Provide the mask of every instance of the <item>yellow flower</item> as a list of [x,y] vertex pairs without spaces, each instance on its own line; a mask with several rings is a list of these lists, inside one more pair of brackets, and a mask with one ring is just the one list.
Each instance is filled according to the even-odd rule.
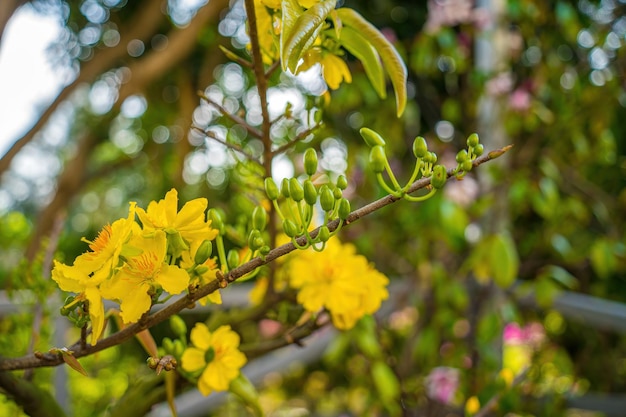
[[379,308],[382,301],[389,296],[386,287],[389,279],[370,265],[365,257],[357,254],[354,246],[350,244],[341,244],[337,239],[332,239],[327,244],[325,249],[321,252],[316,252],[310,249],[299,253],[288,262],[290,286],[298,290],[297,300],[307,311],[316,312],[324,307],[330,312],[335,327],[342,329],[349,329],[364,315],[373,313]]
[[322,67],[322,74],[324,79],[330,88],[334,90],[339,88],[340,84],[344,81],[351,84],[352,80],[350,71],[344,60],[337,56],[331,53],[325,53],[320,63]]
[[342,82],[351,83],[352,79],[350,71],[347,65],[343,59],[332,53],[327,51],[322,51],[319,47],[314,47],[304,55],[302,64],[298,68],[297,72],[305,71],[318,63],[320,64],[322,71],[322,75],[329,88],[334,89],[332,90],[338,89]]
[[241,367],[245,364],[247,360],[244,354],[238,350],[240,339],[239,335],[231,330],[230,326],[221,326],[212,334],[204,323],[197,323],[191,332],[190,339],[193,346],[186,349],[182,356],[182,368],[189,372],[203,371],[198,380],[198,389],[205,396],[214,391],[220,391],[227,390],[231,382],[239,375]]
[[117,268],[120,261],[120,254],[134,231],[138,231],[138,226],[135,221],[136,203],[131,202],[128,217],[117,220],[111,225],[105,225],[96,238],[92,241],[83,238],[83,241],[87,242],[91,251],[86,252],[78,257],[75,261],[74,265],[83,270],[84,273],[88,275],[93,273],[93,278],[99,284],[106,279],[110,277],[114,269]]
[[187,245],[197,240],[201,241],[214,239],[217,235],[218,231],[210,227],[211,221],[207,221],[205,212],[208,205],[207,199],[199,198],[189,201],[178,212],[178,197],[176,189],[171,189],[164,198],[158,202],[153,201],[149,203],[147,210],[137,207],[137,214],[142,223],[144,231],[161,230],[165,231],[172,246],[174,257],[178,257],[185,250],[190,249]]
[[165,262],[167,248],[166,233],[158,229],[149,237],[139,235],[131,241],[132,245],[142,250],[141,254],[128,259],[126,264],[119,270],[112,280],[105,282],[101,288],[105,297],[119,300],[121,307],[121,317],[125,323],[136,322],[151,306],[151,294],[155,288],[161,288],[171,294],[177,294],[185,290],[189,283],[189,276],[187,272],[175,265],[170,265]]
[[104,308],[102,300],[102,296],[98,287],[99,283],[98,280],[91,277],[87,274],[82,269],[75,266],[68,266],[55,260],[53,269],[51,275],[52,279],[56,282],[63,291],[73,292],[78,294],[73,303],[84,301],[88,301],[88,310],[92,327],[91,345],[95,345],[100,337],[104,326]]

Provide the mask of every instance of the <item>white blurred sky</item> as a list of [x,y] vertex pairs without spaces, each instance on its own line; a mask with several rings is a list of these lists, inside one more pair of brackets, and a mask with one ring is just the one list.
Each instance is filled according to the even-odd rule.
[[18,10],[17,14],[11,19],[3,35],[0,51],[0,155],[4,154],[11,144],[24,133],[36,120],[40,108],[44,107],[52,101],[61,88],[61,74],[56,74],[50,65],[45,50],[60,32],[59,17],[39,14],[27,5]]

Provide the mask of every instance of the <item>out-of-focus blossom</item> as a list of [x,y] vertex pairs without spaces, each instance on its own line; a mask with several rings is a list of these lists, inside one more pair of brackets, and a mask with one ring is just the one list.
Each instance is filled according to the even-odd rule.
[[512,90],[513,86],[513,77],[511,72],[503,72],[487,81],[485,85],[485,90],[488,95],[493,96],[500,96],[504,94],[508,93]]
[[531,102],[531,95],[527,89],[523,88],[518,88],[512,92],[509,98],[509,107],[515,111],[524,112],[530,108]]
[[462,207],[466,207],[476,200],[479,192],[479,187],[477,181],[467,175],[462,181],[453,181],[448,183],[444,189],[444,194],[446,198],[456,203]]
[[474,8],[474,2],[471,0],[429,0],[428,5],[428,19],[424,28],[428,32],[435,32],[445,26],[453,26],[464,23],[472,23],[481,28],[487,27],[491,21],[491,16],[488,10],[479,8]]
[[506,325],[503,331],[503,368],[510,369],[515,376],[530,366],[533,354],[543,343],[545,339],[545,334],[543,326],[539,323],[534,322],[522,327],[515,323],[510,323]]
[[458,369],[449,367],[437,367],[432,369],[426,379],[426,385],[427,395],[432,399],[445,404],[451,404],[453,401],[459,386],[460,380],[460,373]]

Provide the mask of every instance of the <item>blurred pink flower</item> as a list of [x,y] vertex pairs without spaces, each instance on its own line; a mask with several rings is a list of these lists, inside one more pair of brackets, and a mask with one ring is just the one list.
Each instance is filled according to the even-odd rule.
[[503,341],[505,345],[525,345],[534,348],[538,348],[543,342],[545,338],[545,332],[543,326],[537,322],[533,322],[521,328],[517,323],[509,323],[504,327],[503,336]]
[[518,88],[512,92],[509,98],[509,106],[512,110],[521,112],[525,111],[529,109],[531,104],[531,96],[528,90],[522,88]]
[[460,373],[458,369],[449,367],[437,367],[432,369],[426,379],[426,383],[427,395],[432,399],[445,404],[451,404],[459,386],[460,380]]
[[471,12],[473,4],[472,0],[428,0],[428,19],[425,26],[425,31],[434,32],[443,26],[451,26],[470,21],[472,14]]
[[484,28],[488,26],[491,21],[491,16],[487,9],[478,8],[474,9],[474,0],[428,0],[428,19],[424,28],[428,32],[435,32],[444,26],[454,26],[464,23],[473,23],[480,28]]
[[485,85],[485,90],[488,95],[494,96],[498,96],[502,95],[511,91],[513,87],[513,76],[511,72],[501,72],[496,76],[487,81]]

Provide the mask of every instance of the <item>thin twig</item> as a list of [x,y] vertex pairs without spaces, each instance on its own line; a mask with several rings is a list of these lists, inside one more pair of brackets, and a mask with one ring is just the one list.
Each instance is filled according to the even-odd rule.
[[322,126],[321,122],[312,127],[303,131],[296,135],[292,140],[285,144],[272,151],[272,154],[275,155],[279,154],[283,152],[291,147],[296,143],[305,139],[309,135],[313,133],[314,131]]
[[246,151],[241,147],[239,145],[230,143],[222,139],[217,136],[212,132],[208,130],[204,130],[195,126],[190,127],[199,132],[221,144],[237,152],[242,154],[247,159],[257,163],[257,164],[262,165],[261,161]]
[[[141,322],[132,324],[93,345],[88,345],[82,349],[79,343],[67,348],[73,351],[76,358],[84,357],[122,343],[131,338],[140,331],[153,326],[166,320],[173,315],[188,307],[193,306],[195,302],[221,288],[224,282],[229,284],[259,267],[267,264],[297,249],[291,242],[275,248],[270,251],[265,258],[255,258],[231,270],[220,280],[215,280],[210,282],[162,309],[146,316]],[[31,354],[16,358],[0,358],[0,371],[15,370],[51,366],[57,366],[64,363],[62,357],[56,354],[47,353],[37,355]],[[401,199],[393,196],[389,195],[351,212],[344,222],[345,227],[374,212]],[[498,157],[510,150],[513,146],[509,145],[503,148],[492,151],[476,159],[473,163],[474,168]],[[411,193],[430,186],[430,177],[419,179],[412,184],[407,191]],[[339,226],[339,219],[330,222],[326,225],[331,233]],[[298,245],[305,245],[306,237],[302,236],[297,239]],[[309,234],[313,239],[318,235],[319,227]],[[454,176],[453,169],[448,169],[448,179]]]
[[261,131],[247,123],[245,120],[238,116],[229,112],[228,110],[218,103],[208,97],[202,92],[198,92],[198,95],[209,104],[217,108],[220,113],[235,123],[242,126],[253,136],[258,139],[261,139],[263,135]]

